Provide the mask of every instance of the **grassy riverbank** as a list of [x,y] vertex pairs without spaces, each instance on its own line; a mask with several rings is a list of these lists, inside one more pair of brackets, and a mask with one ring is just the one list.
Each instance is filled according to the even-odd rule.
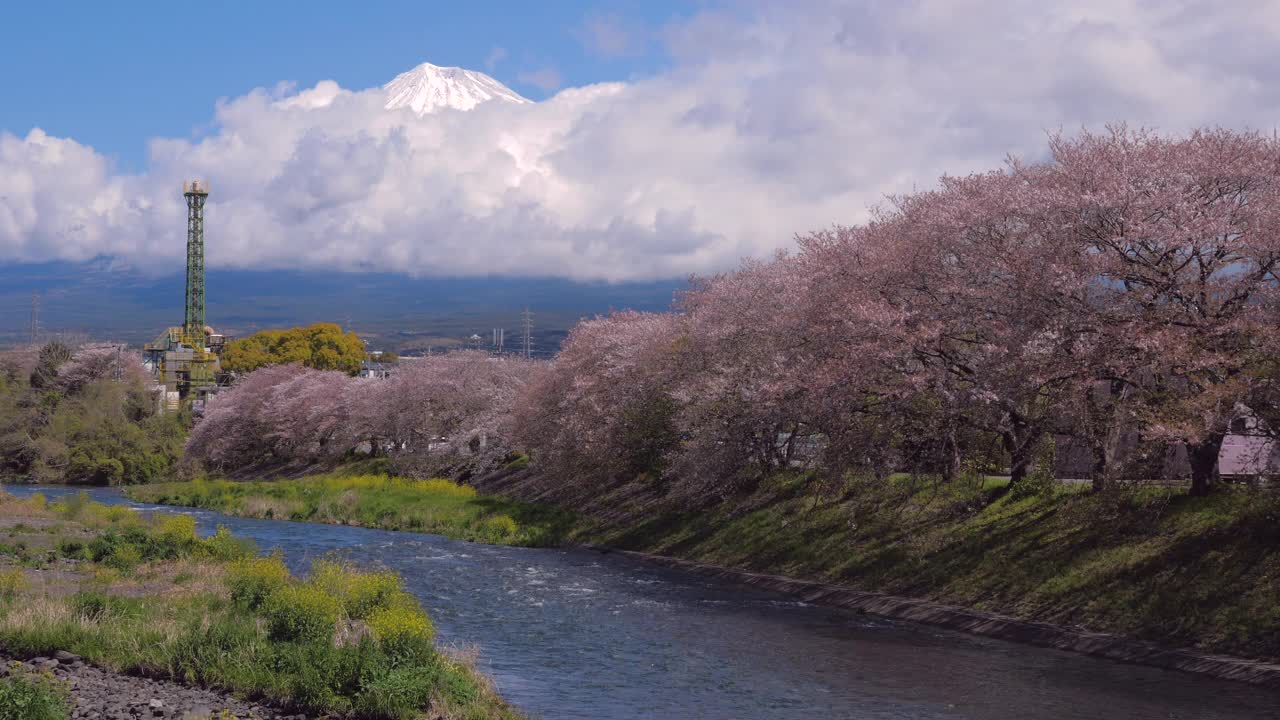
[[485,489],[525,498],[538,498],[576,509],[585,519],[572,540],[942,602],[1034,620],[1103,631],[1165,643],[1262,658],[1280,657],[1280,493],[1225,487],[1204,498],[1189,497],[1182,488],[1137,487],[1094,494],[1084,487],[1049,484],[1019,493],[1002,493],[1004,481],[987,479],[943,485],[931,479],[901,476],[885,481],[850,479],[844,485],[819,487],[803,474],[778,475],[752,489],[722,500],[695,501],[666,497],[651,483],[618,483],[586,498],[560,495],[552,481],[527,472],[491,478]]
[[[563,485],[526,467],[481,480],[486,496],[444,480],[422,481],[336,474],[273,482],[196,482],[130,488],[131,497],[145,501],[206,507],[236,514],[418,530],[483,541],[528,545],[589,543],[941,602],[1038,621],[1098,630],[1164,643],[1261,658],[1280,657],[1280,493],[1225,487],[1206,498],[1193,498],[1177,487],[1130,487],[1097,494],[1080,485],[1031,484],[1016,494],[1003,492],[1003,481],[977,478],[945,485],[929,478],[849,479],[843,484],[818,486],[804,474],[780,474],[729,498],[673,497],[651,482],[616,483],[589,494],[567,495]],[[503,515],[512,519],[514,532],[489,530]]]
[[[306,580],[292,576],[277,556],[260,557],[251,545],[224,532],[200,539],[190,516],[160,514],[148,519],[128,509],[95,504],[79,496],[48,505],[40,495],[21,501],[0,493],[0,653],[24,658],[68,652],[107,669],[217,688],[299,712],[366,718],[519,718],[463,659],[435,649],[432,623],[393,572],[361,570],[338,562],[317,561]],[[5,685],[0,692],[50,695],[49,688],[23,681]]]
[[203,480],[132,487],[126,491],[131,499],[144,502],[205,508],[236,516],[317,522],[432,533],[460,539],[495,544],[523,546],[550,546],[559,544],[575,522],[572,514],[501,497],[480,495],[474,488],[443,479],[411,480],[379,475],[337,473],[290,480],[239,482],[220,480]]

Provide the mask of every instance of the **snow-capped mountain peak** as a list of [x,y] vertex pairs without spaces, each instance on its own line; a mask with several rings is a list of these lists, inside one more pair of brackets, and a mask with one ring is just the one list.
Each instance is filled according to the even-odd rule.
[[520,104],[532,102],[484,73],[456,67],[442,67],[429,63],[424,63],[398,76],[382,87],[387,93],[386,109],[410,108],[420,116],[446,109],[469,110],[484,102],[498,100]]

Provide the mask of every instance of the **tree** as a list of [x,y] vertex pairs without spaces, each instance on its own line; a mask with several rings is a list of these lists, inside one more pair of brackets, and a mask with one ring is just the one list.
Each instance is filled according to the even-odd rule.
[[671,381],[684,339],[682,318],[675,314],[624,312],[582,321],[574,327],[551,366],[537,372],[515,410],[515,431],[518,442],[552,471],[566,478],[630,479],[640,474],[661,475],[675,442],[673,385]]
[[66,345],[57,341],[52,341],[41,347],[37,364],[31,374],[29,382],[32,387],[38,389],[51,388],[55,383],[61,366],[72,359],[72,352]]
[[365,357],[364,344],[354,332],[343,332],[338,325],[330,323],[318,323],[305,327],[298,327],[287,330],[272,330],[262,331],[248,337],[228,342],[220,355],[222,369],[238,373],[246,373],[265,366],[298,363],[311,369],[340,371],[352,375],[357,374]]
[[1250,366],[1257,346],[1280,330],[1276,272],[1280,261],[1280,144],[1273,137],[1224,130],[1198,131],[1180,140],[1119,127],[1104,133],[1052,139],[1053,160],[1044,173],[1043,184],[1046,201],[1054,207],[1061,232],[1095,263],[1096,287],[1102,296],[1094,318],[1112,347],[1122,348],[1126,361],[1100,376],[1129,388],[1145,424],[1155,435],[1184,443],[1192,471],[1192,495],[1208,492],[1223,437],[1236,404],[1248,396]]

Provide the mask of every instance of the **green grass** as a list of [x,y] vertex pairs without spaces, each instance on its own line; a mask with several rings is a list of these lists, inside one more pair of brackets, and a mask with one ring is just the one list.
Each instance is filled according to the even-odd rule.
[[552,546],[559,543],[575,521],[571,514],[511,500],[477,494],[473,488],[444,479],[412,480],[380,475],[334,474],[288,480],[243,482],[220,480],[205,480],[132,487],[126,491],[131,499],[152,503],[205,508],[239,516],[327,523],[423,532],[484,543],[523,546]]
[[[1162,642],[1266,658],[1280,657],[1280,493],[1225,486],[1207,498],[1193,498],[1174,488],[1140,487],[1093,493],[1083,486],[1058,486],[1023,497],[1002,491],[1006,481],[975,479],[946,486],[933,479],[896,476],[880,483],[861,478],[819,490],[808,476],[784,473],[724,502],[693,510],[685,501],[604,493],[581,511],[631,519],[594,524],[575,535],[575,540],[684,558],[757,572],[780,574],[977,608],[1027,619],[1087,627]],[[628,515],[627,502],[641,509]]]
[[70,707],[67,688],[51,676],[32,673],[11,674],[0,680],[0,720],[65,720],[70,717]]
[[[75,570],[22,570],[25,581],[0,603],[0,650],[17,657],[32,657],[67,650],[112,670],[224,689],[253,700],[265,700],[297,712],[379,720],[419,718],[517,720],[520,716],[504,703],[465,659],[435,649],[432,622],[393,571],[366,571],[335,560],[317,560],[305,579],[292,576],[277,555],[260,557],[252,546],[221,530],[210,538],[198,538],[191,517],[157,514],[151,518],[78,499],[47,505],[0,496],[0,517],[22,516],[61,522],[59,526],[70,537],[53,538]],[[0,692],[34,692],[29,686],[5,686]]]

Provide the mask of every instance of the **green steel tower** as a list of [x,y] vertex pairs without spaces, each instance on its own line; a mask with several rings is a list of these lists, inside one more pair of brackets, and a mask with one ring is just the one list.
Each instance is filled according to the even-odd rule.
[[185,314],[183,328],[184,339],[191,347],[203,347],[205,331],[205,283],[204,260],[204,208],[208,193],[207,182],[195,180],[182,184],[188,209],[188,219]]
[[227,339],[205,324],[204,209],[209,190],[206,181],[183,182],[183,192],[188,208],[186,286],[183,325],[168,328],[153,341],[144,346],[145,362],[152,370],[157,382],[159,408],[164,411],[177,411],[184,401],[201,409],[210,392],[215,391],[220,374],[219,356]]

